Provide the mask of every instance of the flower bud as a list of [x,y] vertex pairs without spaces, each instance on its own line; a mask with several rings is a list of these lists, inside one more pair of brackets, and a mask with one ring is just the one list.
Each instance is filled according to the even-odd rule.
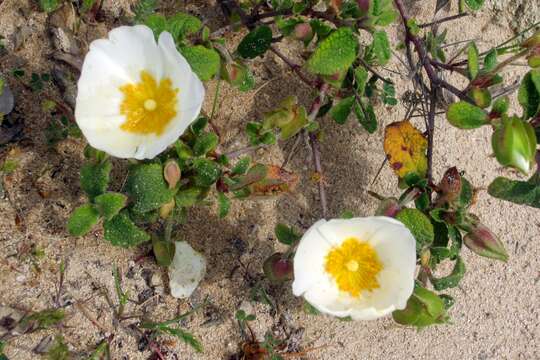
[[181,172],[180,168],[178,164],[175,160],[169,160],[165,163],[164,170],[164,177],[169,186],[170,189],[174,188],[177,184],[181,177]]
[[508,254],[505,249],[503,244],[498,237],[497,237],[483,224],[479,223],[467,234],[465,236],[463,240],[465,245],[472,251],[478,255],[499,260],[506,262],[508,259]]
[[540,66],[540,45],[537,45],[531,52],[527,58],[528,64],[531,68],[539,68]]
[[481,108],[488,108],[491,103],[492,98],[490,93],[488,89],[475,87],[471,90],[470,94],[476,105]]
[[368,12],[369,10],[370,4],[370,0],[357,0],[358,8],[364,12]]
[[526,174],[530,171],[534,163],[537,142],[535,132],[531,125],[514,116],[515,117],[507,117],[502,119],[502,123],[494,132],[492,138],[492,146],[496,157],[501,165],[513,167]]
[[397,214],[401,209],[401,207],[397,199],[392,197],[393,198],[387,198],[382,200],[379,205],[375,213],[376,216],[380,216],[395,217]]
[[295,39],[303,41],[308,41],[312,39],[313,37],[313,30],[310,24],[306,23],[300,23],[295,26],[293,34]]
[[263,270],[266,276],[270,281],[275,283],[282,282],[293,279],[293,265],[292,261],[281,253],[275,253],[266,260],[263,265]]

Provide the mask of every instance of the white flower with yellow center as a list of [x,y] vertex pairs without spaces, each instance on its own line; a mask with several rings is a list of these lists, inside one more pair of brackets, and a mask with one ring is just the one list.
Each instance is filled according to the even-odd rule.
[[113,156],[121,158],[150,159],[162,152],[180,136],[197,117],[201,108],[205,92],[204,87],[185,59],[177,50],[172,37],[168,32],[162,32],[156,44],[153,32],[145,25],[119,27],[109,32],[108,39],[100,39],[91,43],[89,52],[85,58],[79,83],[75,113],[76,121],[90,145]]
[[307,231],[301,239],[294,258],[294,272],[293,293],[297,296],[302,296],[319,311],[339,317],[350,317],[355,320],[370,320],[386,315],[397,309],[403,309],[413,291],[416,260],[415,240],[411,233],[402,223],[387,217],[369,217],[343,220],[339,219],[318,221]]

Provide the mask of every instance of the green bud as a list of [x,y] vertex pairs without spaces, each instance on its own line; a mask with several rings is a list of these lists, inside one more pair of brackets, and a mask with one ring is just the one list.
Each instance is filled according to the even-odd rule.
[[272,282],[277,283],[287,281],[293,279],[293,264],[289,258],[285,256],[281,253],[275,253],[266,260],[263,265],[263,270],[267,278]]
[[467,234],[466,234],[463,240],[465,245],[472,251],[478,255],[507,262],[508,258],[508,254],[499,238],[492,233],[485,225],[479,223]]
[[375,213],[376,216],[380,216],[395,217],[397,214],[401,209],[401,207],[397,199],[392,197],[393,198],[387,198],[382,200],[379,205]]
[[486,108],[490,106],[492,98],[490,93],[488,89],[482,88],[476,88],[478,87],[471,89],[470,94],[474,101],[477,106],[481,108]]
[[535,132],[531,125],[514,116],[515,117],[504,117],[501,123],[494,132],[492,138],[492,144],[493,150],[497,159],[501,165],[513,167],[526,174],[530,171],[534,163],[537,142]]
[[444,301],[436,294],[416,284],[413,293],[407,302],[406,308],[402,310],[397,310],[392,313],[393,318],[398,324],[415,326],[420,328],[436,324],[444,324],[449,320],[446,310]]

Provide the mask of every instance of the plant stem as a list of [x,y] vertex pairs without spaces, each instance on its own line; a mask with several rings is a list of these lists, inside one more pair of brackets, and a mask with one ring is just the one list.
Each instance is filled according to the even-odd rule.
[[439,19],[429,23],[418,25],[421,28],[429,27],[431,26],[440,24],[446,22],[458,19],[462,17],[469,16],[469,13],[462,13],[455,15]]
[[[326,194],[324,186],[324,180],[322,167],[321,162],[321,155],[319,142],[315,133],[311,132],[310,131],[309,136],[313,157],[313,165],[318,176],[320,202],[321,202],[323,218],[327,218],[328,215]],[[326,96],[326,93],[329,88],[329,84],[323,83],[320,87],[319,94],[312,104],[308,118],[311,121],[315,121],[317,115],[322,105]]]
[[316,87],[318,86],[318,82],[310,79],[301,71],[301,66],[293,62],[289,59],[274,46],[270,46],[270,50],[289,66],[299,77],[303,82],[312,87]]

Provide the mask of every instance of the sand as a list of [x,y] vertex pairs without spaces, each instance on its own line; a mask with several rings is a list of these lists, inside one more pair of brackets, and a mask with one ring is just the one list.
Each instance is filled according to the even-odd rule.
[[[23,140],[0,148],[0,160],[8,157],[19,161],[17,171],[4,178],[6,197],[0,200],[0,306],[15,307],[22,311],[41,310],[55,306],[61,261],[67,264],[61,302],[68,314],[65,326],[20,337],[6,348],[9,359],[36,359],[32,349],[47,335],[61,333],[72,351],[89,352],[104,338],[112,334],[111,355],[113,359],[147,359],[151,353],[148,349],[139,352],[136,338],[127,328],[114,323],[111,308],[102,293],[106,292],[116,304],[112,271],[117,265],[123,275],[123,285],[132,300],[145,302],[143,306],[128,303],[126,314],[136,314],[144,310],[152,320],[166,320],[208,299],[211,305],[188,318],[182,325],[202,340],[205,352],[197,354],[185,344],[172,340],[167,342],[168,359],[225,359],[238,351],[243,339],[233,315],[240,307],[258,318],[250,324],[260,341],[268,330],[281,337],[285,333],[296,334],[303,349],[313,349],[305,357],[309,359],[539,359],[540,210],[515,205],[492,198],[482,189],[474,210],[503,240],[510,255],[509,263],[492,262],[463,250],[467,273],[459,287],[447,292],[457,300],[450,312],[452,323],[419,331],[398,326],[390,318],[367,322],[345,322],[322,316],[307,315],[302,309],[302,301],[292,296],[289,284],[267,288],[277,308],[251,301],[251,290],[261,278],[261,264],[266,257],[281,248],[273,236],[273,228],[277,222],[285,222],[301,229],[309,226],[321,216],[317,187],[310,179],[312,174],[309,148],[302,143],[287,168],[301,175],[300,186],[294,194],[271,200],[234,202],[227,218],[219,220],[214,206],[191,209],[187,224],[180,226],[175,233],[207,256],[209,272],[190,300],[176,300],[168,294],[166,275],[146,256],[148,248],[123,250],[109,246],[99,230],[82,238],[69,237],[65,229],[65,223],[71,211],[85,200],[77,182],[85,140],[68,138],[50,149],[46,144],[44,132],[52,118],[42,111],[40,104],[44,99],[59,99],[61,95],[53,85],[47,85],[43,92],[33,93],[11,78],[9,84],[16,95],[16,115],[24,121]],[[384,125],[403,119],[404,109],[399,105],[392,109],[378,108],[379,130],[370,136],[352,119],[342,127],[327,118],[323,120],[322,158],[326,181],[330,216],[338,216],[346,209],[359,216],[372,215],[378,203],[366,194],[368,189],[386,195],[397,195],[396,178],[387,166],[375,182],[371,184],[383,160],[382,137]],[[215,121],[222,135],[221,151],[235,150],[248,145],[243,129],[248,121],[254,121],[288,95],[297,95],[302,104],[309,104],[314,95],[271,54],[254,62],[258,90],[242,94],[224,85],[219,99],[220,110]],[[9,51],[0,57],[0,71],[7,74],[15,67],[24,67],[27,79],[30,72],[50,72],[54,66],[74,75],[72,68],[51,59],[54,47],[47,32],[47,15],[38,12],[33,1],[0,0],[0,32]],[[484,189],[497,176],[521,177],[500,167],[491,155],[489,128],[465,132],[449,126],[442,116],[436,122],[434,161],[434,178],[439,178],[448,166],[458,165],[477,188]],[[515,12],[501,15],[499,2],[477,14],[453,23],[449,28],[449,39],[478,38],[482,50],[513,35],[511,20]],[[129,14],[129,1],[105,1],[100,24],[82,24],[77,34],[83,54],[88,42],[105,34],[108,29],[123,23]],[[164,1],[163,11],[168,14],[184,9],[200,15],[213,30],[222,26],[220,11],[213,1]],[[292,141],[257,152],[256,157],[260,162],[281,164],[292,145]],[[416,3],[410,10],[418,19],[430,19],[435,1]],[[389,74],[400,94],[413,86],[408,80]],[[115,161],[114,189],[119,187],[125,162]],[[216,83],[209,82],[204,110],[210,111]],[[513,81],[523,74],[523,67],[511,67],[506,76]],[[17,48],[12,34],[26,28],[24,38]],[[241,36],[232,35],[228,39],[231,49]],[[71,21],[67,11],[58,21]],[[286,52],[291,45],[284,44],[281,48]]]

